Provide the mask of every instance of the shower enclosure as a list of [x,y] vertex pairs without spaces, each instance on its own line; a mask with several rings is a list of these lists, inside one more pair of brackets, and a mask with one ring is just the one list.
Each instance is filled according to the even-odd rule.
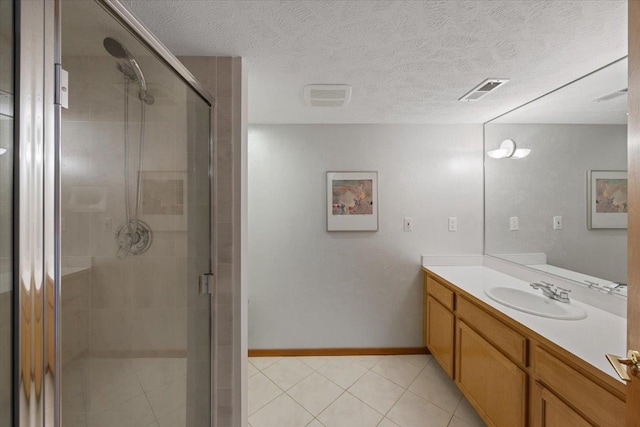
[[[132,426],[215,426],[214,406],[215,313],[212,294],[213,264],[213,98],[183,65],[116,0],[1,0],[0,43],[0,96],[0,150],[0,253],[0,426]],[[13,74],[16,69],[16,133],[12,134]],[[15,67],[13,59],[13,34],[17,34]],[[10,25],[16,9],[15,31]]]

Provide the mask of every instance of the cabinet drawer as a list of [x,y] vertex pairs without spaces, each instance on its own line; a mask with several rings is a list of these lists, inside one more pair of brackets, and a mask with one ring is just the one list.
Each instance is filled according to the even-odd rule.
[[471,325],[482,335],[495,346],[515,361],[526,367],[526,350],[527,340],[523,336],[464,298],[459,296],[457,306],[457,313],[460,318],[464,319],[467,324]]
[[536,346],[534,352],[534,372],[538,379],[576,408],[598,426],[620,426],[625,425],[625,403],[565,363],[538,346]]
[[430,276],[427,276],[427,292],[431,295],[449,310],[453,311],[454,303],[454,293],[449,289]]

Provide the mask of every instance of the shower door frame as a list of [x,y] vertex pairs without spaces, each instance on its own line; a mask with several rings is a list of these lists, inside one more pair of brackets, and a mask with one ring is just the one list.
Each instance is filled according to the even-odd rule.
[[[61,0],[15,0],[15,86],[17,90],[15,114],[14,245],[14,294],[13,383],[13,417],[15,427],[61,427],[61,382],[60,311],[61,256],[60,243],[61,221],[60,198],[61,94]],[[206,102],[210,109],[208,142],[209,148],[209,274],[217,275],[214,225],[216,213],[214,196],[216,143],[215,139],[216,99],[163,44],[117,0],[93,0],[137,38],[159,59]],[[215,294],[210,294],[210,395],[211,399],[210,426],[216,426],[216,345]]]

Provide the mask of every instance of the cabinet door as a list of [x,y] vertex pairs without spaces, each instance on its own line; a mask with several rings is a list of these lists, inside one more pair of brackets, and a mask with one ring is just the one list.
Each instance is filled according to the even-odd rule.
[[588,427],[592,425],[571,408],[547,389],[540,384],[536,382],[534,392],[532,413],[533,419],[533,427]]
[[462,321],[458,321],[457,332],[458,360],[456,381],[468,399],[489,424],[498,427],[516,427],[525,425],[527,394],[526,396],[527,378],[526,373],[496,349]]
[[448,375],[453,379],[454,367],[454,315],[431,296],[427,294],[425,315],[426,321],[426,345]]

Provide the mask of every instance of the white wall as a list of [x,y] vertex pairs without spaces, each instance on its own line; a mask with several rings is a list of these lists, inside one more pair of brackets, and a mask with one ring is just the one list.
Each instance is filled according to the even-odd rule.
[[[420,260],[421,254],[480,254],[482,250],[483,210],[482,125],[255,125],[249,127],[248,191],[249,239],[249,348],[396,347],[421,346],[422,316],[422,294]],[[379,171],[379,232],[326,232],[325,171]],[[447,232],[448,216],[458,217],[459,232]],[[414,218],[414,232],[403,232],[403,220],[406,216]]]
[[[518,160],[498,160],[486,158],[486,252],[492,254],[504,254],[546,252],[548,264],[609,280],[626,283],[627,229],[587,229],[587,170],[627,170],[627,125],[489,124],[485,132],[487,149],[495,147],[506,138],[514,139],[519,147],[533,149],[528,157]],[[519,217],[520,231],[509,231],[509,219],[512,215]],[[563,230],[553,230],[552,218],[557,215],[563,216]]]

